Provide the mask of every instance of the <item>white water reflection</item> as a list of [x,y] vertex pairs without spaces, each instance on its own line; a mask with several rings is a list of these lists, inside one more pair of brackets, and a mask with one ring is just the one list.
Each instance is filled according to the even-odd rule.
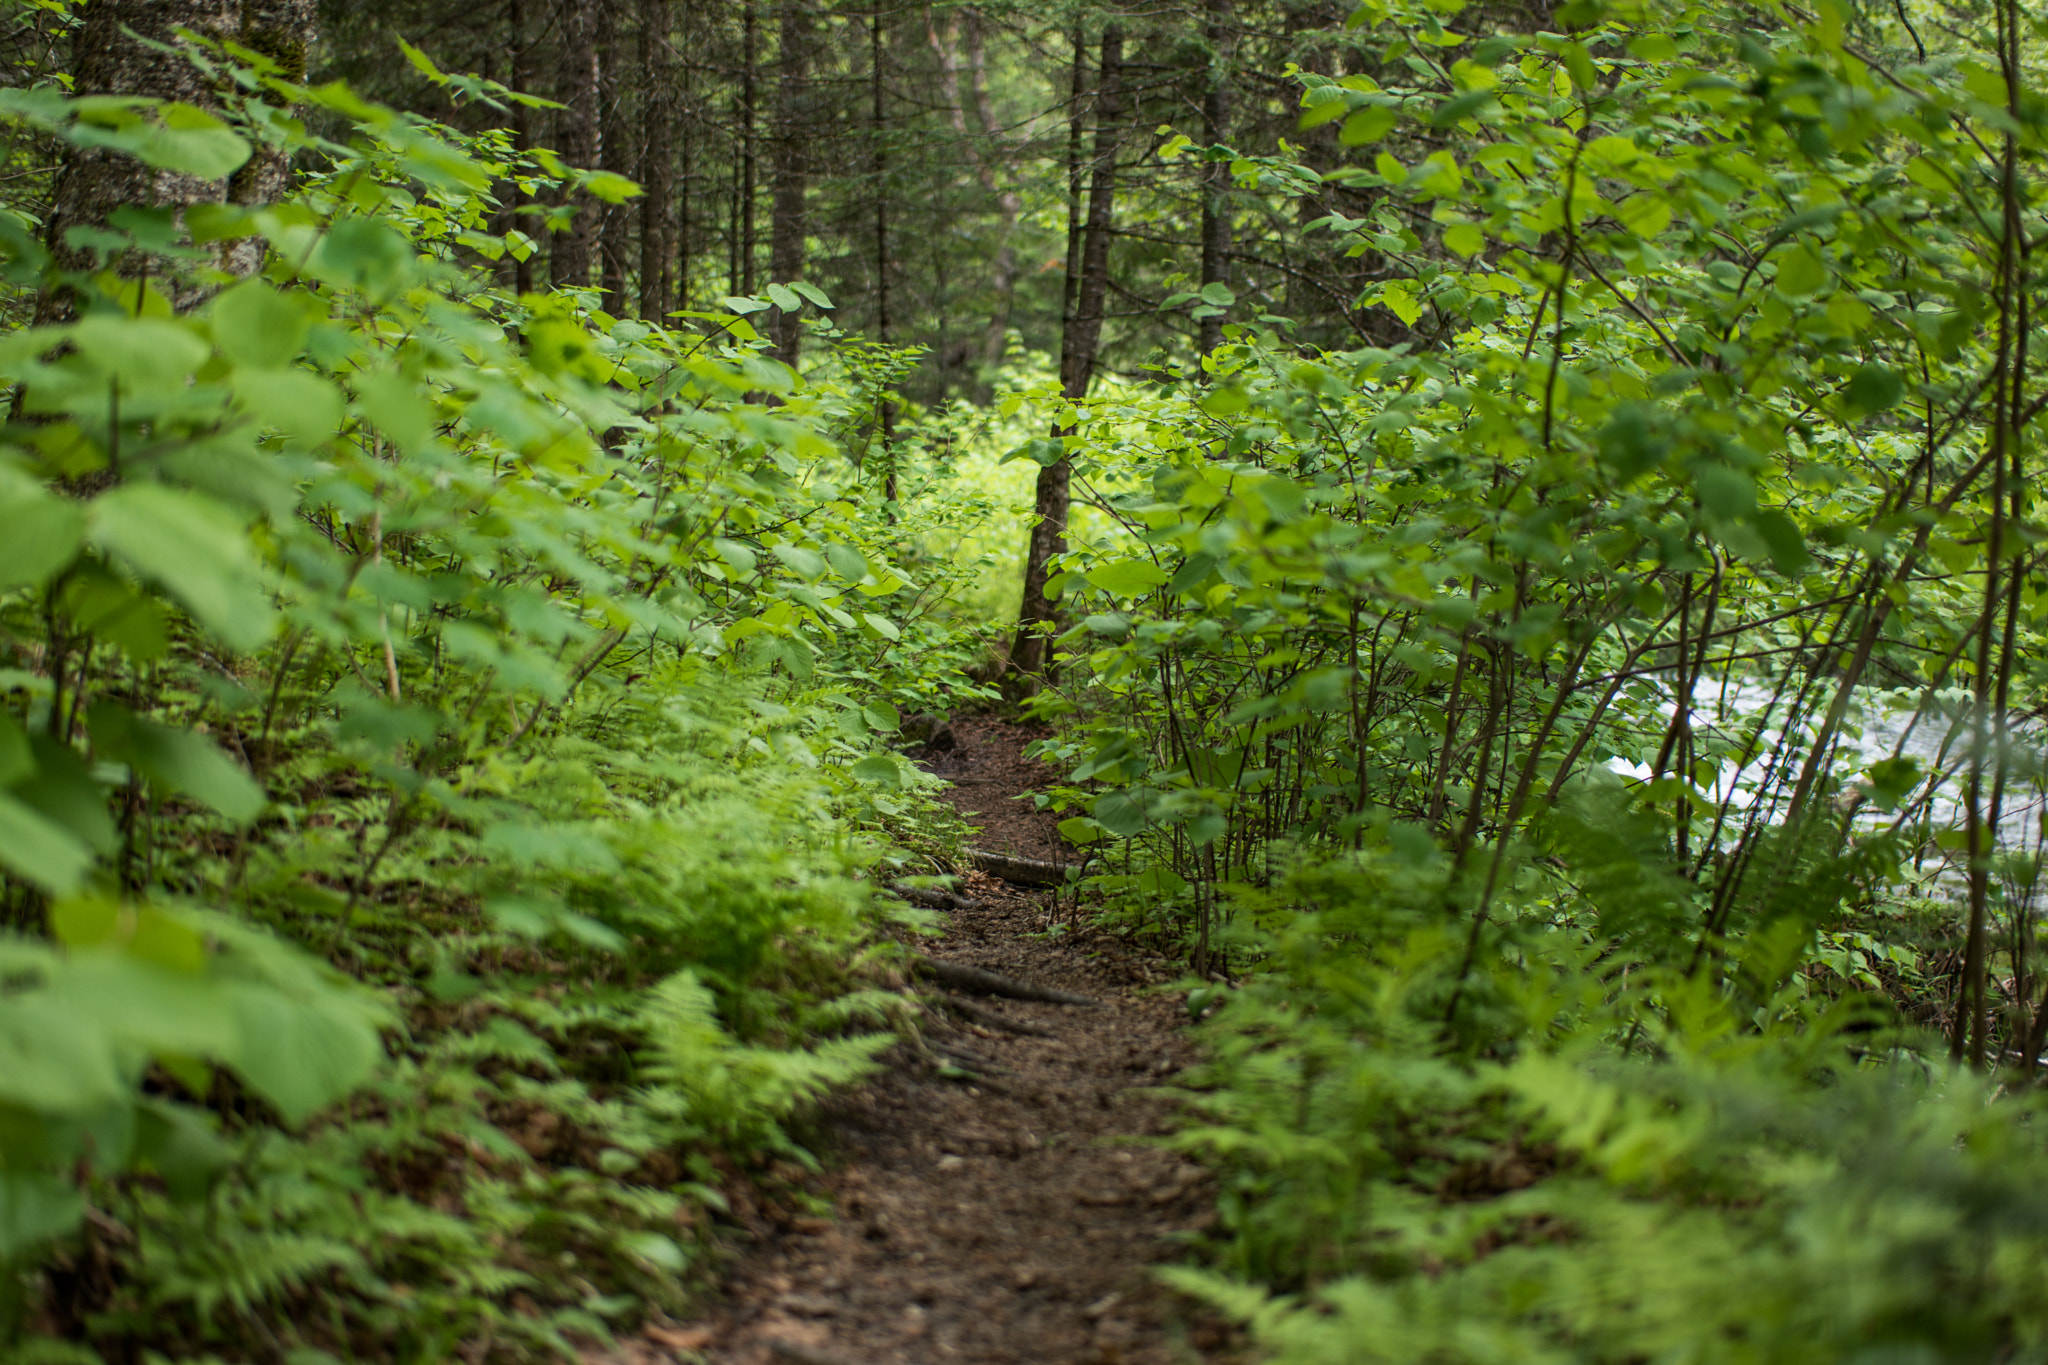
[[[1859,790],[1866,797],[1855,813],[1858,828],[1883,828],[1897,823],[1902,815],[1869,798],[1882,787],[1869,770],[1899,755],[1916,762],[1923,779],[1907,798],[1907,807],[1927,796],[1924,805],[1911,810],[1902,831],[1928,840],[1966,825],[1964,798],[1975,740],[1971,697],[1965,689],[1946,689],[1930,697],[1918,689],[1856,688],[1853,693],[1829,765],[1846,790]],[[1706,800],[1746,815],[1760,798],[1774,802],[1765,818],[1777,818],[1813,745],[1833,696],[1832,686],[1813,687],[1789,728],[1785,721],[1800,691],[1796,680],[1781,691],[1767,682],[1701,680],[1693,695],[1697,790]],[[1996,839],[2005,848],[2034,848],[2042,842],[2048,799],[2042,780],[2048,735],[2034,719],[2012,715],[2004,755],[2005,783]],[[1646,749],[1633,758],[1618,755],[1607,760],[1610,771],[1644,781],[1677,703],[1666,687],[1664,698],[1645,708]],[[1732,817],[1722,831],[1729,840],[1739,833],[1741,821]],[[1925,777],[1941,774],[1930,795]]]

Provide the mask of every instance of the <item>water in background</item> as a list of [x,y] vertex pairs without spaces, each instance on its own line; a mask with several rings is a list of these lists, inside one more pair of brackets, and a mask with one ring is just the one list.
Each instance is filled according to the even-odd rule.
[[[1964,794],[1974,736],[1969,692],[1944,688],[1919,712],[1926,695],[1916,689],[1857,688],[1847,713],[1831,765],[1846,787],[1872,788],[1868,769],[1897,755],[1917,761],[1921,774],[1944,773],[1926,807],[1902,832],[1919,831],[1930,842],[1924,857],[1928,867],[1947,873],[1950,855],[1932,842],[1941,832],[1965,827]],[[1798,689],[1794,683],[1773,708],[1774,686],[1761,680],[1729,681],[1702,679],[1694,691],[1694,728],[1702,740],[1713,734],[1729,740],[1739,755],[1747,749],[1758,720],[1767,716],[1764,730],[1747,763],[1722,759],[1712,783],[1698,788],[1710,800],[1747,812],[1776,763],[1795,773],[1804,762],[1833,694],[1821,691],[1788,735],[1784,715]],[[1996,840],[2003,849],[2040,849],[2048,800],[2043,781],[2048,732],[2034,719],[2011,714],[2005,759],[2006,783]],[[1857,808],[1856,825],[1873,829],[1891,826],[1899,818],[1867,800]],[[1616,755],[1606,765],[1622,776],[1646,781],[1650,763]],[[1676,709],[1667,683],[1664,698],[1652,704],[1657,717],[1667,722]],[[1779,801],[1789,789],[1788,773],[1780,773]],[[1943,889],[1953,890],[1954,878],[1942,874]]]

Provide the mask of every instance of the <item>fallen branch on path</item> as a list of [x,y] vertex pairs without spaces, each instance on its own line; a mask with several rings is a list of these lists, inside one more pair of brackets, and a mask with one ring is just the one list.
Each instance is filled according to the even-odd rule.
[[939,998],[949,1008],[971,1022],[995,1029],[1022,1035],[1050,1039],[1057,1036],[1051,1031],[1035,1025],[1015,1020],[951,994],[941,994]]
[[970,860],[976,868],[999,879],[1021,885],[1053,887],[1065,885],[1067,868],[1076,865],[1021,857],[981,849],[968,849]]
[[916,960],[919,966],[932,977],[950,986],[1018,1000],[1087,1007],[1101,1006],[1102,1002],[1093,998],[1029,984],[972,966],[918,955]]

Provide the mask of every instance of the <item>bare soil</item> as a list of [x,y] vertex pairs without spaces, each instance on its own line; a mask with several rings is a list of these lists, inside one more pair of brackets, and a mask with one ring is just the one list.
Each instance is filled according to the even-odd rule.
[[[1054,1036],[1022,1036],[935,1013],[921,1038],[898,1046],[884,1075],[834,1101],[821,1117],[836,1168],[809,1185],[831,1208],[830,1216],[797,1216],[765,1207],[743,1211],[750,1238],[736,1250],[722,1294],[700,1322],[652,1327],[612,1357],[642,1364],[679,1358],[728,1365],[1024,1365],[1168,1365],[1230,1356],[1227,1330],[1157,1286],[1151,1272],[1213,1224],[1213,1192],[1204,1171],[1147,1142],[1170,1131],[1173,1101],[1153,1091],[1194,1059],[1179,995],[1147,991],[1176,975],[1171,963],[1126,952],[1114,938],[1046,937],[1048,897],[972,873],[959,888],[974,904],[951,913],[948,933],[924,952],[1103,1001],[1094,1009],[981,998],[974,1003]],[[1058,856],[1051,819],[1010,798],[1051,775],[1018,754],[1031,732],[990,720],[956,722],[960,747],[928,766],[957,782],[948,797],[983,830],[976,844],[1033,858]]]

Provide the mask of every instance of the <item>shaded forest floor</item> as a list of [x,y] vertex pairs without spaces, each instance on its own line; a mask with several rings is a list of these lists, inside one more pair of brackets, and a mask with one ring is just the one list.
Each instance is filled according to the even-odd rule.
[[[1049,893],[1015,887],[974,872],[960,887],[973,905],[950,912],[947,934],[924,951],[1033,983],[1099,998],[1100,1009],[988,999],[978,1003],[1053,1036],[1029,1036],[933,1017],[925,1040],[898,1045],[878,1079],[833,1101],[822,1116],[821,1142],[833,1167],[808,1185],[832,1212],[808,1217],[761,1205],[735,1208],[747,1236],[736,1248],[723,1289],[702,1321],[650,1329],[607,1359],[641,1365],[680,1358],[729,1365],[920,1365],[941,1361],[970,1365],[1160,1365],[1217,1358],[1226,1331],[1152,1283],[1151,1270],[1213,1221],[1213,1194],[1201,1169],[1142,1142],[1169,1131],[1171,1102],[1147,1093],[1193,1060],[1178,995],[1146,992],[1178,974],[1167,960],[1133,954],[1112,937],[1045,933],[1057,914]],[[1052,857],[1051,820],[1010,799],[1046,776],[1019,752],[1031,732],[997,721],[961,721],[959,748],[929,766],[958,783],[946,795],[981,830],[979,845],[1024,856]],[[934,1065],[933,1044],[996,1064],[980,1079]]]

